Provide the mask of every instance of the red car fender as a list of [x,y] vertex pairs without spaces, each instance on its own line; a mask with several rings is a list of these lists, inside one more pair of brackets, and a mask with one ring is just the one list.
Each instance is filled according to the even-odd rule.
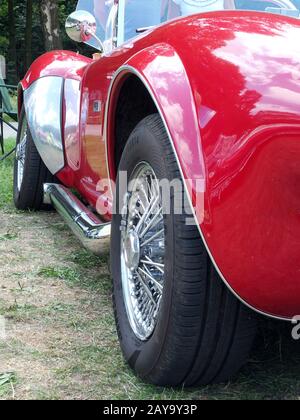
[[[108,164],[111,179],[115,180],[116,176],[113,159],[114,154],[113,127],[115,104],[118,94],[126,77],[133,74],[141,80],[153,99],[165,125],[183,178],[192,204],[192,208],[199,212],[197,218],[200,223],[203,216],[203,202],[205,187],[205,167],[201,143],[198,119],[192,90],[183,64],[177,53],[169,44],[159,44],[152,47],[147,48],[138,53],[116,72],[111,88],[109,103],[107,138]],[[196,207],[196,201],[201,205]]]
[[55,76],[77,80],[81,80],[85,67],[92,62],[92,60],[79,54],[69,51],[60,50],[56,51],[52,51],[42,55],[34,61],[21,83],[23,89],[26,90],[33,82],[42,77],[51,76]]
[[67,79],[81,80],[86,66],[92,62],[92,60],[79,54],[69,51],[60,50],[56,51],[53,51],[46,53],[39,57],[33,62],[22,81],[19,83],[18,94],[18,112],[20,113],[23,103],[23,92],[29,88],[35,81],[42,77],[53,76],[61,77]]

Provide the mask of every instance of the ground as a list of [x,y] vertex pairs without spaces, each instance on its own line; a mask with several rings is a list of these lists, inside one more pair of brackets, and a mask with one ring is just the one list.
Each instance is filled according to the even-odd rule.
[[145,384],[136,378],[124,362],[119,347],[113,319],[111,299],[111,282],[108,267],[108,258],[97,258],[83,249],[58,216],[54,212],[34,213],[16,212],[13,207],[11,190],[12,180],[12,159],[0,164],[0,318],[0,325],[5,320],[6,336],[0,331],[0,399],[192,399],[196,400],[217,399],[300,399],[300,343],[290,339],[291,325],[260,320],[260,333],[247,365],[231,383],[191,390],[179,389],[164,389]]

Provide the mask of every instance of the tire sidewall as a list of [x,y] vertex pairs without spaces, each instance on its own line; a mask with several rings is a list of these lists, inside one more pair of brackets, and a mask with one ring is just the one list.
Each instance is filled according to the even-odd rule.
[[[25,160],[25,165],[24,169],[22,182],[20,186],[20,190],[18,187],[18,162],[16,157],[16,153],[15,152],[14,165],[13,187],[13,189],[14,201],[17,208],[19,207],[20,200],[21,200],[22,189],[25,177],[26,177],[26,157]],[[24,118],[26,117],[24,107],[21,112],[19,123],[19,128],[17,133],[16,142],[16,150],[17,152],[17,148],[21,141],[21,135],[24,122]],[[26,148],[26,155],[27,157],[28,147],[28,143],[27,141]]]

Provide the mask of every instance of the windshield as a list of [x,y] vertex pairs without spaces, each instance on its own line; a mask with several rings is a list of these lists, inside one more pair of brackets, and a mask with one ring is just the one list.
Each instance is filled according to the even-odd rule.
[[[173,18],[197,13],[201,13],[228,9],[237,10],[245,10],[264,11],[272,13],[276,13],[299,18],[300,0],[119,0],[118,2],[114,0],[78,0],[77,10],[85,10],[90,12],[96,17],[98,30],[97,34],[107,47],[109,51],[116,37],[118,45],[137,36],[143,29],[159,25]],[[96,42],[92,39],[88,44],[96,47]],[[118,27],[118,34],[113,32]]]
[[[97,36],[103,41],[107,40],[109,36],[108,35],[106,29],[108,23],[108,19],[114,3],[114,1],[108,0],[110,1],[104,0],[79,0],[77,4],[76,10],[84,10],[89,12],[95,16],[97,21]],[[87,42],[87,44],[96,48],[98,47],[97,42],[93,38]]]

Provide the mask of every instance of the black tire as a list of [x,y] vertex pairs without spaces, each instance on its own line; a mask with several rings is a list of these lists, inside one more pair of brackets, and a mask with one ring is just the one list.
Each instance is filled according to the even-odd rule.
[[[246,361],[256,333],[256,317],[234,297],[217,274],[200,237],[197,227],[185,225],[186,215],[172,214],[165,217],[165,283],[161,305],[155,330],[147,341],[138,340],[129,323],[123,296],[120,266],[121,238],[120,228],[121,218],[120,214],[114,214],[112,226],[111,263],[113,279],[113,293],[115,318],[121,347],[126,360],[138,376],[151,383],[162,386],[194,386],[229,381]],[[139,162],[146,161],[151,165],[159,179],[180,179],[178,166],[163,124],[159,116],[155,114],[144,119],[132,133],[124,150],[118,171],[128,171],[128,180],[133,170]],[[116,203],[118,209],[119,184],[117,180]]]
[[33,140],[27,123],[25,110],[23,106],[20,117],[19,123],[19,127],[17,135],[17,147],[23,139],[21,138],[23,134],[23,128],[27,126],[27,140],[25,148],[25,153],[23,179],[18,187],[18,162],[16,156],[14,163],[14,175],[13,188],[14,202],[17,209],[22,210],[47,210],[51,207],[43,204],[43,184],[49,182],[54,182],[54,178],[43,162],[38,152]]

